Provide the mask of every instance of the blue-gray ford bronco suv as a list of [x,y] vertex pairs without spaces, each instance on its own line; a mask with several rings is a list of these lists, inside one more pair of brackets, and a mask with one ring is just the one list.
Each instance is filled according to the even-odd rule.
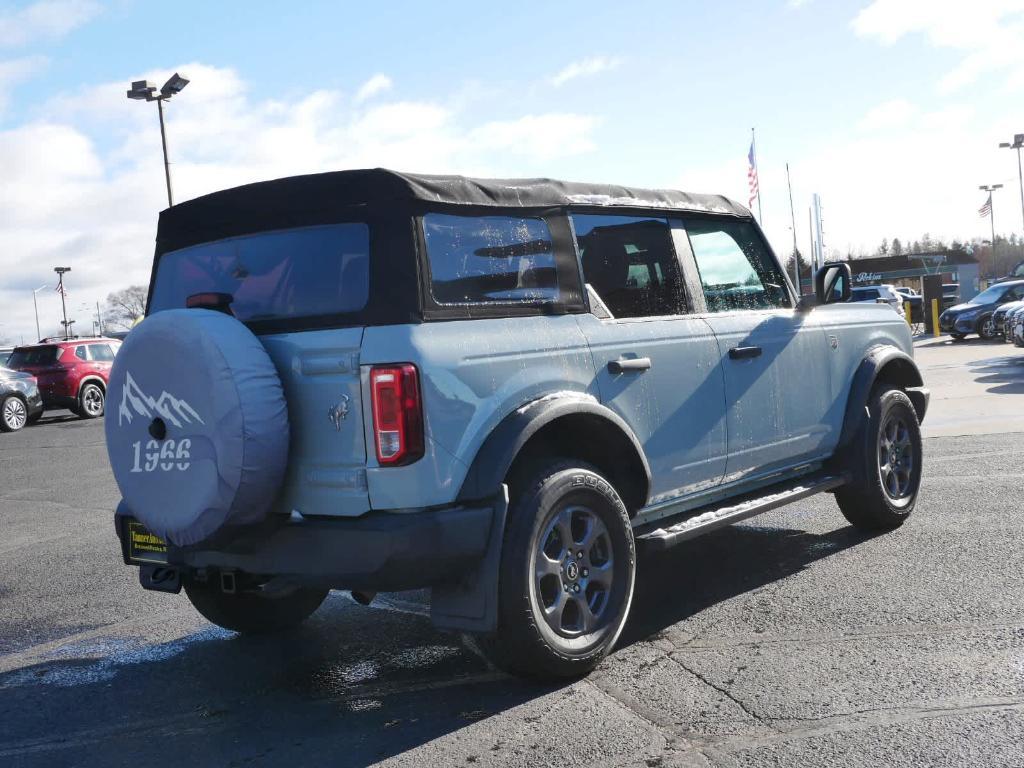
[[611,650],[629,615],[638,557],[816,493],[830,492],[850,525],[870,531],[898,528],[914,509],[922,471],[921,423],[928,403],[907,326],[888,306],[849,302],[849,268],[829,264],[815,276],[815,295],[798,297],[749,210],[723,197],[545,180],[488,180],[364,170],[287,178],[213,193],[161,213],[146,319],[127,336],[111,374],[105,427],[110,461],[123,498],[114,517],[123,555],[147,589],[185,593],[203,617],[241,633],[288,629],[313,614],[331,589],[349,590],[363,603],[379,592],[430,588],[432,620],[440,628],[475,633],[496,665],[516,673],[549,679],[584,675]]

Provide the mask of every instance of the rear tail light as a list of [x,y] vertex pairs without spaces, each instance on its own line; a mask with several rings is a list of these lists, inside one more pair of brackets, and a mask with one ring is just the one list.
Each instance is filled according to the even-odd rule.
[[389,466],[409,464],[421,458],[424,452],[423,417],[417,368],[410,364],[371,367],[370,379],[373,419],[377,459],[380,464]]

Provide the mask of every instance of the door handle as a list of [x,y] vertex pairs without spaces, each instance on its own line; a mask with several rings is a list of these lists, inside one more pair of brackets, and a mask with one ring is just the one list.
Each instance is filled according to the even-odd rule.
[[758,346],[749,346],[745,347],[734,347],[729,350],[729,357],[732,359],[748,359],[758,357],[762,354],[762,348]]
[[627,372],[649,370],[652,366],[650,358],[636,358],[634,359],[626,359],[609,361],[607,365],[608,371],[613,374],[619,374]]

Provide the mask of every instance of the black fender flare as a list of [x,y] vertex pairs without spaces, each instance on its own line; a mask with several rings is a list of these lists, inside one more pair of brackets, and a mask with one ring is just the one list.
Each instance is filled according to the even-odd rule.
[[879,380],[885,380],[906,391],[914,407],[920,421],[924,421],[929,399],[929,391],[923,387],[923,379],[913,358],[895,346],[879,345],[868,349],[854,374],[846,406],[843,425],[838,448],[843,450],[852,443],[864,419],[865,410],[872,391]]
[[508,415],[492,430],[476,454],[458,494],[458,502],[467,502],[490,498],[498,494],[508,472],[520,451],[540,430],[563,417],[584,415],[600,421],[603,425],[619,432],[632,448],[635,456],[625,458],[634,462],[642,471],[642,489],[634,499],[634,507],[638,508],[646,503],[651,481],[651,470],[640,442],[629,426],[621,417],[589,395],[581,393],[567,393],[563,395],[546,396],[530,401]]

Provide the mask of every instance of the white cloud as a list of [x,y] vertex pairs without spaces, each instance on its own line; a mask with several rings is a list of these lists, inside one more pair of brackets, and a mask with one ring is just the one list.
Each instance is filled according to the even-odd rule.
[[76,28],[91,20],[101,11],[101,6],[93,0],[39,0],[16,10],[5,8],[0,10],[0,47],[9,47],[22,46],[39,41],[51,41],[60,39]]
[[971,84],[986,74],[1003,72],[1012,77],[1024,63],[1024,0],[873,0],[867,7],[862,8],[851,24],[858,35],[892,45],[913,34],[924,34],[933,46],[959,50],[963,55],[962,61],[941,79],[939,87],[940,92],[949,93]]
[[[385,166],[414,171],[502,176],[546,172],[557,158],[594,150],[595,118],[569,113],[535,114],[474,123],[448,101],[375,101],[363,106],[352,105],[334,91],[311,91],[289,100],[261,100],[251,97],[244,80],[233,70],[193,63],[178,68],[193,80],[185,91],[167,104],[167,127],[176,201],[181,201],[222,188],[268,178],[346,168]],[[69,313],[87,317],[80,303],[102,301],[110,291],[148,280],[158,211],[166,205],[160,144],[154,105],[125,100],[123,82],[117,81],[57,97],[39,110],[41,119],[0,132],[0,167],[5,171],[0,196],[5,225],[0,230],[0,306],[6,308],[2,335],[35,334],[30,290],[51,279],[53,265],[64,261],[74,268],[69,277]],[[39,295],[43,332],[56,331],[60,302],[46,290]],[[167,73],[163,71],[133,74],[159,82]]]
[[549,78],[549,82],[555,87],[559,87],[576,78],[589,76],[616,69],[620,63],[620,59],[604,56],[595,56],[572,62],[557,73]]
[[[964,103],[928,110],[911,103],[892,106],[899,101],[877,106],[867,111],[855,130],[835,132],[787,158],[775,152],[780,138],[765,132],[758,133],[759,169],[765,230],[777,254],[789,255],[793,241],[785,167],[786,159],[790,161],[798,245],[804,255],[809,254],[808,209],[812,193],[820,193],[823,202],[825,241],[830,256],[842,257],[849,251],[873,251],[883,238],[898,237],[905,242],[927,233],[948,240],[988,236],[988,222],[976,214],[985,197],[977,190],[978,184],[1003,183],[1005,188],[996,194],[996,224],[1000,234],[1020,233],[1022,224],[1015,161],[1009,152],[995,150],[996,145],[1020,130],[1010,113],[993,117]],[[666,184],[689,191],[721,193],[745,204],[748,198],[745,151],[750,134],[739,129],[732,137],[722,137],[736,147],[735,159],[725,164],[688,168]],[[887,113],[908,115],[903,121],[892,120],[869,131],[859,129]]]
[[355,98],[355,103],[360,103],[374,96],[391,89],[393,85],[391,78],[383,74],[379,73],[374,75],[361,86],[357,92]]
[[542,160],[590,152],[596,147],[590,136],[597,121],[593,117],[574,114],[548,114],[535,116],[531,115],[514,120],[487,123],[469,133],[469,141],[483,151],[517,152]]
[[858,128],[863,131],[875,131],[889,129],[902,126],[913,117],[916,111],[915,107],[904,99],[894,99],[882,103],[872,108],[858,124]]

